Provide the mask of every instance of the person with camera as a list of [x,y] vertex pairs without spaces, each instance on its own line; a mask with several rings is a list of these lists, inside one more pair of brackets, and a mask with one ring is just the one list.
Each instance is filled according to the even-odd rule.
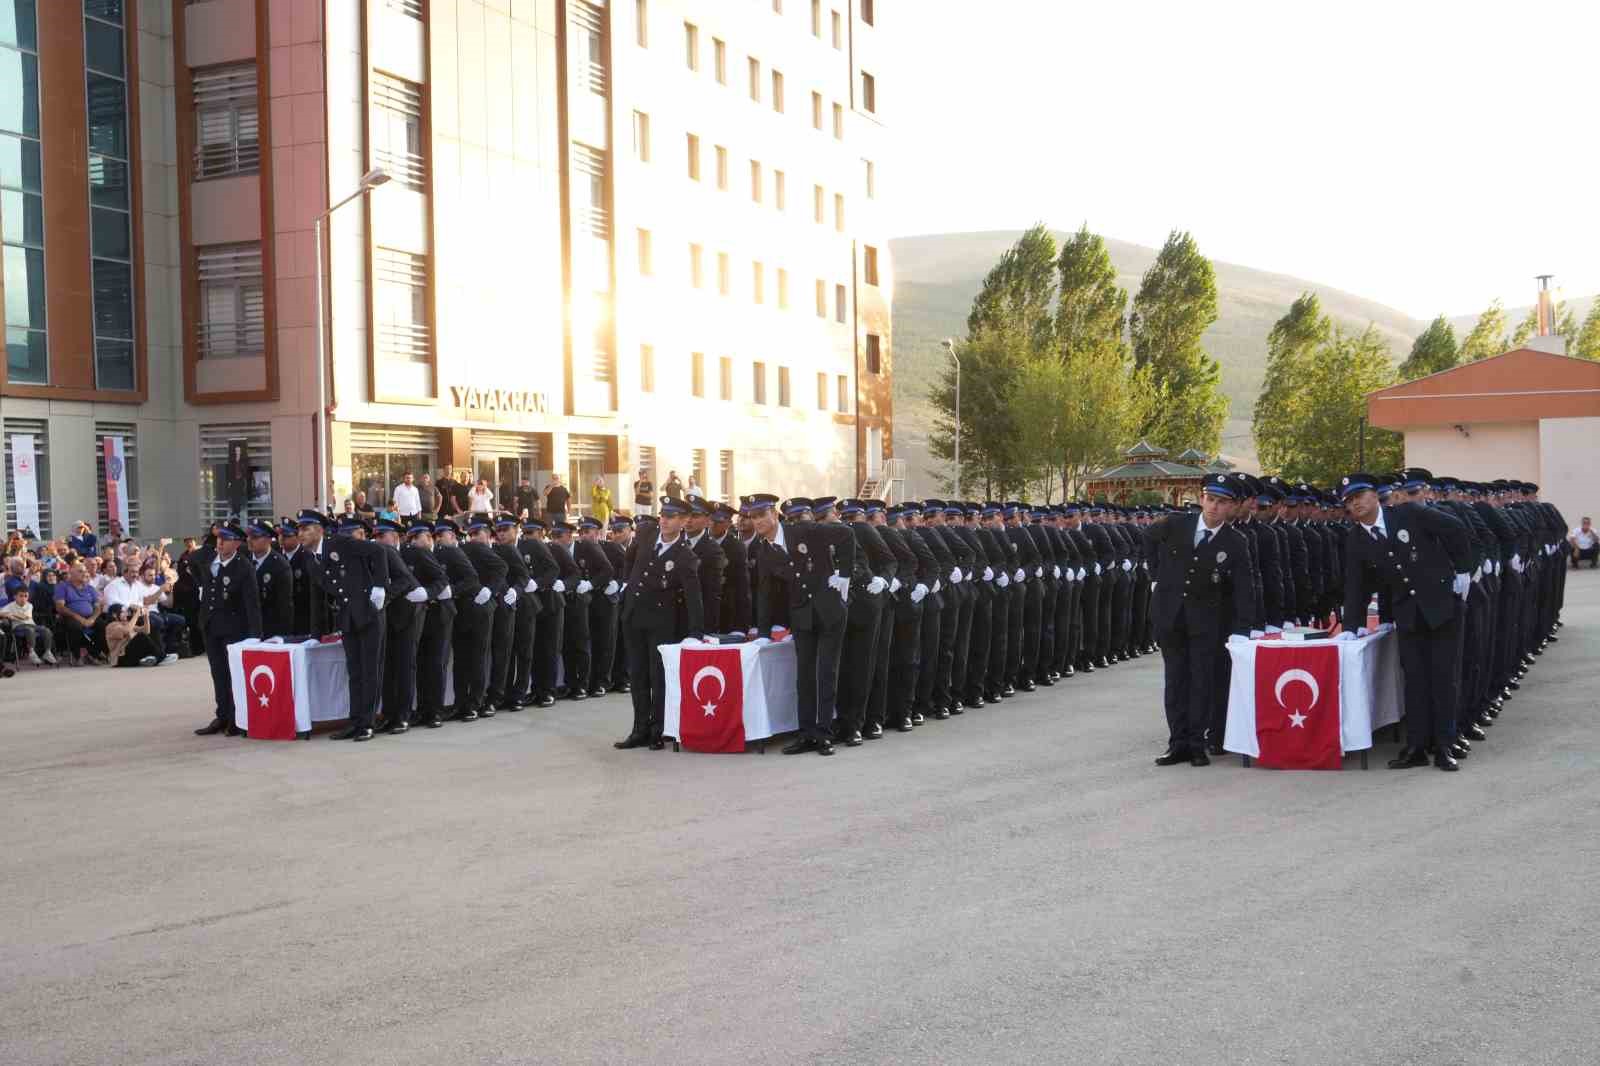
[[151,636],[150,608],[143,606],[128,606],[114,604],[107,609],[108,622],[105,633],[108,661],[116,667],[157,666],[163,661],[160,651]]

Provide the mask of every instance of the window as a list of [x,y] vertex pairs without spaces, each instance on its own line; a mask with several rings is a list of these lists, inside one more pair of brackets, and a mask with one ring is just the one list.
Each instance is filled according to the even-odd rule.
[[728,191],[728,153],[726,148],[722,146],[716,146],[715,150],[716,162],[716,178],[717,188],[722,191]]
[[845,228],[845,202],[843,194],[835,193],[834,198],[835,230],[839,232],[844,232]]
[[689,263],[691,286],[696,289],[702,288],[704,283],[703,274],[703,249],[701,245],[692,243],[689,246]]
[[704,377],[704,353],[698,352],[691,352],[691,392],[694,397],[703,398],[705,394]]
[[766,365],[760,361],[753,363],[752,388],[752,398],[754,403],[763,405],[767,403],[766,392]]
[[714,75],[718,84],[726,86],[727,82],[726,59],[726,45],[724,41],[713,37],[714,67]]
[[844,121],[843,108],[841,104],[835,102],[832,106],[832,117],[833,135],[835,139],[842,140],[844,135]]
[[255,63],[251,63],[194,70],[192,77],[195,135],[192,177],[196,180],[259,172],[259,162],[257,72]]
[[817,410],[826,410],[828,406],[828,375],[824,372],[817,372],[816,377],[817,390],[816,395]]
[[777,272],[777,295],[779,310],[787,310],[789,306],[788,283],[788,275],[786,269],[780,267]]
[[50,537],[52,531],[50,465],[48,422],[44,419],[22,419],[9,417],[0,422],[0,459],[3,463],[3,473],[5,490],[4,525],[9,530],[22,528],[32,523],[32,515],[25,521],[19,520],[14,454],[19,446],[19,437],[31,437],[39,525],[32,528],[41,540]]
[[[0,222],[4,222],[0,286],[4,292],[5,347],[9,382],[20,384],[48,384],[44,226],[37,46],[30,6],[23,9],[23,17],[0,34],[0,96]],[[16,497],[7,491],[8,515]]]
[[865,110],[870,113],[876,113],[876,88],[874,75],[862,71],[862,103]]
[[[127,93],[125,63],[125,39],[120,5],[102,2],[85,3],[84,33],[86,66],[87,156],[90,192],[91,311],[94,342],[95,384],[98,389],[135,389],[134,340],[134,308]],[[7,48],[3,54],[25,60],[27,54]],[[7,33],[7,40],[20,34]],[[26,100],[26,85],[20,95]]]
[[783,5],[782,0],[772,0],[772,9],[775,14],[783,14]]
[[700,181],[700,144],[698,136],[691,133],[686,135],[687,163],[687,171],[689,179],[695,181]]
[[873,161],[864,159],[865,194],[868,199],[875,199],[876,194],[875,183],[875,167]]
[[373,252],[374,273],[373,304],[376,355],[383,360],[428,363],[432,354],[429,339],[427,297],[428,273],[426,256],[377,246]]
[[633,114],[633,149],[636,160],[642,163],[650,163],[650,119],[648,114],[635,110]]
[[734,453],[730,450],[721,450],[719,454],[721,502],[732,504],[734,496]]
[[814,185],[814,221],[819,224],[825,223],[825,193],[823,187],[819,185]]
[[826,288],[826,284],[822,279],[818,279],[815,284],[815,293],[816,313],[819,318],[826,318],[828,312]]
[[636,0],[636,43],[639,48],[648,48],[648,0]]
[[719,251],[718,256],[719,294],[727,297],[731,291],[730,258],[728,253]]
[[838,323],[846,323],[847,298],[846,286],[838,283],[835,287],[835,318]]
[[200,291],[197,354],[200,359],[263,355],[265,333],[262,265],[260,244],[250,243],[204,246],[197,249],[197,271]]
[[837,10],[831,11],[831,30],[832,44],[835,49],[843,49],[842,19],[840,14]]
[[784,80],[781,72],[774,70],[771,74],[771,103],[774,111],[780,113],[785,112],[784,99]]
[[756,260],[752,265],[752,286],[753,302],[758,305],[764,304],[764,264]]
[[638,273],[643,276],[653,276],[652,238],[649,230],[641,228],[637,230],[637,247]]
[[[200,522],[202,526],[234,516],[244,519],[253,517],[271,520],[275,512],[272,499],[270,477],[263,477],[272,470],[272,430],[269,422],[200,424],[199,431]],[[242,460],[244,479],[230,479],[229,472],[235,458]]]
[[422,86],[378,72],[374,72],[371,87],[371,108],[369,133],[373,166],[384,168],[398,184],[420,191],[426,189],[426,164],[422,128]]
[[691,463],[690,468],[691,480],[703,490],[706,482],[706,449],[694,449],[691,453]]
[[875,25],[875,7],[874,0],[859,0],[859,9],[862,22],[868,25]]
[[814,129],[820,132],[823,128],[823,101],[820,93],[812,92],[812,120]]
[[733,398],[733,365],[732,358],[728,356],[721,356],[719,362],[719,394],[721,400],[731,402]]
[[749,94],[752,100],[757,103],[761,103],[762,78],[760,61],[755,57],[748,57]]
[[787,407],[791,406],[790,379],[789,367],[778,367],[778,406]]
[[874,246],[866,245],[863,251],[863,272],[865,283],[874,286],[879,285],[878,261],[877,250]]
[[685,22],[684,27],[685,50],[686,64],[690,71],[699,71],[698,29],[693,23]]
[[655,392],[655,377],[654,354],[653,346],[646,344],[640,344],[640,388],[642,392],[651,393]]
[[750,160],[750,169],[751,195],[753,202],[758,204],[762,203],[764,194],[762,168],[759,161]]
[[[109,529],[109,519],[115,517],[121,522],[121,515],[110,513],[106,489],[106,440],[120,438],[122,466],[120,495],[125,505],[126,520],[123,524],[124,532],[131,536],[139,533],[140,517],[138,466],[137,428],[134,423],[116,423],[96,422],[94,427],[95,465],[95,480],[97,491],[98,529]],[[117,446],[113,442],[113,456]]]
[[776,170],[774,174],[775,188],[775,205],[777,210],[782,211],[786,210],[786,180],[785,173],[781,170]]
[[838,375],[837,380],[837,412],[845,414],[849,414],[849,380],[847,375]]
[[881,339],[879,335],[868,333],[866,337],[866,366],[869,373],[876,375],[882,373],[881,366]]
[[822,31],[821,8],[821,0],[811,0],[811,33],[820,40]]

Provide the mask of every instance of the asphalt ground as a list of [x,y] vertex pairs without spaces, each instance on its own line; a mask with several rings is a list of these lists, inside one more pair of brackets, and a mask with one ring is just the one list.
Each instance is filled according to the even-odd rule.
[[1159,662],[1149,657],[827,758],[613,751],[631,719],[623,696],[362,743],[233,741],[190,734],[210,716],[203,661],[145,670],[55,669],[0,683],[0,1063],[1199,1063],[1595,1063],[1600,1042],[1600,790],[1594,669],[1600,642],[1600,576],[1586,570],[1570,579],[1564,630],[1459,774],[1412,771],[1273,772],[1222,759],[1208,769],[1153,767],[1165,738]]

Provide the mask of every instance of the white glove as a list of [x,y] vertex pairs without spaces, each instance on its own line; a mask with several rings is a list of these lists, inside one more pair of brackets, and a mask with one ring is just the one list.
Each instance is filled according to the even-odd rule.
[[983,581],[993,581],[995,576],[992,567],[985,566],[983,573]]
[[1522,571],[1522,562],[1519,554],[1514,553],[1511,559],[1511,564],[1514,571],[1520,574]]
[[1053,568],[1053,577],[1059,580],[1062,576],[1062,571],[1059,565],[1055,565]]
[[884,591],[888,586],[888,582],[880,576],[874,576],[868,583],[867,590],[869,594],[876,595]]
[[558,593],[565,593],[566,587],[563,579],[558,579],[552,583],[551,590]]
[[1035,573],[1035,577],[1042,578],[1043,574],[1043,566],[1037,566]]
[[1382,634],[1392,631],[1395,627],[1392,622],[1381,622],[1373,632],[1376,634]]
[[1132,564],[1131,560],[1123,560],[1122,565],[1123,572],[1130,572],[1132,569]]
[[386,590],[380,587],[375,587],[370,592],[369,599],[374,609],[382,610],[386,601]]
[[507,588],[502,596],[502,602],[509,607],[514,607],[517,600],[518,591],[513,588]]
[[437,598],[438,601],[443,601],[453,599],[453,588],[447,584]]
[[423,603],[427,601],[428,597],[427,590],[420,586],[409,591],[405,597],[410,603]]
[[1484,573],[1484,569],[1481,565],[1475,569],[1471,576],[1472,583],[1479,583]]
[[530,578],[523,590],[526,593],[531,594],[538,591],[538,585],[536,580]]
[[848,578],[834,574],[827,579],[828,586],[836,590],[839,594],[842,601],[847,601],[849,591],[850,583]]
[[1356,636],[1360,639],[1369,635],[1369,630],[1364,626],[1360,626],[1356,631]]
[[1153,595],[1158,585],[1158,582],[1152,580],[1151,587],[1151,592]]
[[959,567],[953,569],[950,575],[950,580],[951,584],[959,584],[962,580],[962,573]]
[[274,644],[281,644],[285,643],[284,637],[280,636],[275,636],[266,638],[265,643]]
[[939,593],[942,588],[942,582],[936,579],[931,590],[934,593]]
[[1010,579],[1008,575],[1003,572],[997,579],[996,583],[1000,588],[1004,588],[1008,587],[1010,583]]
[[1265,634],[1265,630],[1260,630],[1252,629],[1249,635],[1250,639],[1255,640],[1261,639]]
[[1229,636],[1227,640],[1227,644],[1248,644],[1249,638],[1244,635],[1235,633]]
[[889,590],[892,594],[897,593],[903,585],[898,578],[895,578],[890,580]]
[[586,579],[580,580],[576,588],[576,592],[581,595],[591,592],[593,588],[592,583]]
[[1453,588],[1456,594],[1464,600],[1466,599],[1470,588],[1471,580],[1471,576],[1465,572],[1456,574],[1453,584]]
[[1358,638],[1347,630],[1341,632],[1333,639],[1337,642],[1344,642],[1353,641]]
[[1026,580],[1026,573],[1024,569],[1018,568],[1013,575],[1013,580],[1020,583]]
[[604,595],[608,597],[615,595],[620,591],[620,587],[617,581],[613,580],[608,583],[604,590]]
[[1264,632],[1268,634],[1280,633],[1282,632],[1282,628],[1275,625],[1266,625]]
[[1077,571],[1077,580],[1081,581],[1086,579],[1087,571],[1081,567]]
[[474,598],[474,603],[481,606],[489,602],[493,592],[487,587],[482,587],[479,592]]
[[910,597],[913,604],[919,604],[929,593],[928,587],[924,584],[918,583],[913,589]]
[[1097,561],[1094,565],[1094,574],[1098,576],[1102,574],[1102,569],[1101,565]]

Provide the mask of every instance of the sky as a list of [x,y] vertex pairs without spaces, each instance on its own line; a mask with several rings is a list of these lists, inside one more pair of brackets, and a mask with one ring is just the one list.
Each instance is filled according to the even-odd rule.
[[1172,229],[1188,229],[1212,259],[1298,276],[1387,304],[1420,319],[1477,312],[1498,296],[1510,307],[1533,303],[1537,274],[1550,273],[1566,296],[1600,293],[1600,68],[1594,61],[1600,18],[1597,0],[1546,0],[1542,4],[1447,0],[895,0],[893,31],[904,39],[893,86],[879,77],[897,160],[891,227],[896,235],[1022,228],[1036,221],[1158,247]]

